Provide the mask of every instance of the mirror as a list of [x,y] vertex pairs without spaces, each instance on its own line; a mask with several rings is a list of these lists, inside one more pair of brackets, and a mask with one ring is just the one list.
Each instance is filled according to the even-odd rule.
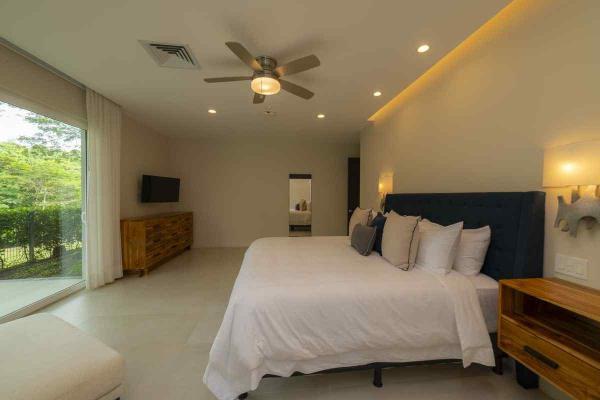
[[289,236],[310,236],[312,224],[312,190],[311,186],[312,178],[311,174],[289,174]]

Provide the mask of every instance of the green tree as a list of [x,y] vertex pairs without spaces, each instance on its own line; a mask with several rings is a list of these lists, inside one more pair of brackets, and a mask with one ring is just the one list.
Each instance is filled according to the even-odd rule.
[[81,203],[81,164],[80,159],[73,151],[67,152],[57,150],[49,151],[40,146],[29,147],[14,143],[0,143],[0,203],[6,208],[58,205]]
[[50,150],[71,150],[80,151],[82,130],[78,128],[50,118],[30,112],[28,112],[24,119],[30,123],[37,125],[37,131],[32,135],[19,137],[18,142],[31,146],[40,146]]
[[[81,205],[81,139],[83,130],[49,118],[28,112],[23,118],[30,123],[36,125],[36,131],[28,135],[21,135],[16,142],[0,142],[0,208],[34,207],[43,207],[58,205]],[[0,107],[8,115],[14,108],[15,118],[22,110],[13,107]]]

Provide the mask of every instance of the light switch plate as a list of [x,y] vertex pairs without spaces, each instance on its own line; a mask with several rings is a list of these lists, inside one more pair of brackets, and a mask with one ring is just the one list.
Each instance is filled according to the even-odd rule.
[[588,280],[588,260],[580,258],[569,256],[561,254],[557,254],[555,264],[555,272],[573,277],[584,280]]

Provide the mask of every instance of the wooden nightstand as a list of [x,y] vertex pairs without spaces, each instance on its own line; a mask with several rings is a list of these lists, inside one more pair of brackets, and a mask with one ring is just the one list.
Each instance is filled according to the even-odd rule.
[[529,387],[537,385],[536,373],[577,399],[600,399],[600,291],[588,288],[557,279],[535,279],[500,280],[498,346],[517,361],[517,378],[522,386]]

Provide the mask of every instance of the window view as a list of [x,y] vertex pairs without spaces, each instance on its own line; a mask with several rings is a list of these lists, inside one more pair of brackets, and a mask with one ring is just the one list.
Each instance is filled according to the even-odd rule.
[[41,115],[0,102],[0,316],[10,313],[82,281],[82,226],[81,215],[84,193],[82,175],[82,147],[85,131]]

